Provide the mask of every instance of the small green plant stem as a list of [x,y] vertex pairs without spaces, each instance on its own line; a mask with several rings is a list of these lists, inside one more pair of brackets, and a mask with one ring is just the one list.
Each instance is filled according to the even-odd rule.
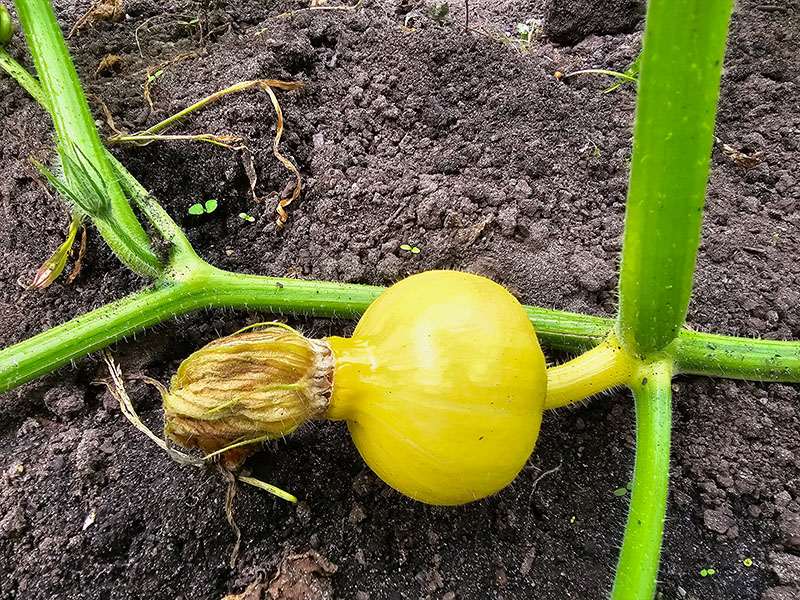
[[605,341],[574,359],[566,363],[547,369],[547,393],[544,409],[552,409],[562,407],[585,399],[610,388],[627,384],[637,367],[637,360],[624,351],[612,332]]
[[0,67],[4,70],[16,80],[37,102],[49,112],[49,98],[37,80],[12,57],[4,47],[0,46]]
[[645,358],[666,348],[678,334],[684,323],[692,286],[693,272],[697,252],[713,134],[722,62],[732,0],[662,0],[649,3],[643,49],[634,136],[634,144],[621,264],[618,333],[624,347],[631,353]]
[[[48,0],[17,0],[15,4],[47,100],[41,104],[50,111],[60,142],[59,152],[70,152],[75,148],[77,160],[85,158],[96,172],[82,174],[64,166],[68,186],[73,187],[75,177],[87,176],[95,179],[95,187],[105,191],[108,197],[97,200],[99,207],[104,202],[108,202],[108,209],[91,215],[96,226],[112,250],[129,268],[142,275],[157,276],[164,268],[150,246],[150,241],[115,180],[97,131],[73,64],[69,55],[59,26]],[[41,95],[33,91],[28,79],[25,88],[41,102]],[[17,73],[24,81],[26,76]]]
[[572,72],[562,75],[562,80],[566,78],[582,74],[602,74],[616,77],[625,81],[638,82],[637,78],[627,74],[610,70],[596,69],[586,69]]
[[671,389],[672,367],[670,359],[666,359],[641,366],[630,385],[635,397],[637,429],[636,453],[631,500],[627,524],[611,596],[611,600],[651,600],[655,595],[666,508],[669,467],[671,418]]

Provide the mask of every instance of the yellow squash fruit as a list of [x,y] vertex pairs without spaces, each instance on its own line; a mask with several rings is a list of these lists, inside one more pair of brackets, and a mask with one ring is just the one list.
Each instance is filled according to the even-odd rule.
[[229,457],[235,465],[245,457],[241,444],[289,433],[306,419],[346,420],[355,444],[367,464],[388,484],[412,498],[432,504],[449,505],[466,503],[497,492],[513,480],[528,460],[538,435],[545,398],[547,377],[544,357],[533,328],[523,308],[507,290],[484,277],[452,271],[432,271],[409,277],[389,288],[364,313],[351,338],[334,337],[312,341],[285,327],[236,334],[214,342],[189,357],[181,366],[164,401],[168,434],[179,444],[213,452],[237,445]]
[[452,271],[434,271],[412,276],[392,286],[370,306],[357,325],[352,338],[327,338],[336,360],[333,393],[327,415],[329,419],[346,419],[356,447],[369,466],[388,484],[407,495],[427,503],[444,505],[461,504],[493,494],[510,483],[524,466],[534,448],[541,421],[546,390],[546,363],[533,328],[520,303],[503,287],[483,277]]

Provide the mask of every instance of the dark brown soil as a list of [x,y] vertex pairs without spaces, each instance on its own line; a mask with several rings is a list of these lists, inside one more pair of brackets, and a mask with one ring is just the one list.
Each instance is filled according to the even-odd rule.
[[[415,2],[370,2],[351,12],[305,12],[290,18],[269,19],[301,3],[130,0],[123,22],[97,24],[68,42],[86,87],[106,103],[120,127],[135,131],[237,81],[261,77],[307,81],[304,92],[279,92],[287,122],[282,148],[300,167],[306,186],[283,231],[274,228],[274,202],[253,203],[239,154],[209,145],[184,141],[114,151],[184,227],[201,255],[218,266],[254,273],[385,285],[421,269],[448,268],[477,272],[505,284],[525,303],[612,317],[636,92],[629,88],[602,95],[607,79],[591,75],[560,82],[552,74],[587,66],[624,70],[639,52],[641,23],[622,35],[592,35],[566,48],[540,38],[528,49],[463,29],[464,6],[453,2],[450,19],[436,23]],[[630,396],[622,391],[546,416],[536,454],[512,486],[488,500],[457,508],[433,508],[398,496],[366,469],[341,424],[315,423],[250,460],[254,474],[302,497],[296,507],[252,488],[238,490],[234,513],[243,533],[243,553],[235,569],[228,565],[234,538],[224,516],[225,483],[216,472],[178,466],[129,425],[104,389],[91,383],[106,374],[95,355],[6,394],[0,400],[0,599],[219,599],[265,577],[253,598],[534,598],[548,600],[604,598],[610,588],[629,498],[613,494],[629,481],[633,464],[634,416]],[[729,334],[800,340],[800,207],[798,187],[800,2],[738,1],[726,60],[717,136],[739,152],[761,153],[756,168],[739,167],[715,146],[706,220],[689,323],[695,328]],[[665,598],[784,599],[800,597],[800,395],[796,386],[684,378],[675,381],[673,469],[659,590]],[[144,282],[125,271],[92,231],[84,269],[72,285],[57,282],[45,292],[24,292],[19,286],[63,240],[67,212],[43,187],[26,159],[52,156],[52,134],[46,114],[7,77],[0,77],[0,207],[2,214],[0,281],[0,346],[11,344],[139,288]],[[172,320],[113,348],[125,372],[168,380],[183,357],[218,335],[271,316],[241,312],[209,311]],[[292,178],[270,154],[276,119],[265,93],[247,90],[186,119],[174,133],[233,133],[246,136],[254,153],[262,197],[283,190]],[[496,35],[550,9],[546,2],[473,2],[471,19]],[[129,391],[146,422],[158,429],[160,400],[154,389],[132,382]],[[151,85],[155,111],[149,112],[142,92],[148,68],[190,51],[198,55],[167,66]],[[313,335],[347,332],[353,323],[306,319],[289,320]],[[91,2],[60,0],[56,12],[68,30]],[[122,71],[97,77],[97,66],[108,53],[121,56]],[[220,202],[214,214],[189,216],[189,205],[212,198]],[[9,49],[30,64],[18,36]],[[420,248],[418,255],[400,250],[404,242]],[[238,217],[242,211],[257,217],[251,224]]]

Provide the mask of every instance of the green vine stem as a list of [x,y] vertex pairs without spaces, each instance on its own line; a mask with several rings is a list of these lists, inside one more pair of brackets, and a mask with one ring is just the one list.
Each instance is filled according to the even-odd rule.
[[[10,347],[0,351],[0,393],[152,325],[182,314],[203,308],[225,307],[254,309],[272,312],[350,318],[359,316],[384,289],[380,287],[255,276],[222,271],[196,259],[194,263],[159,280],[151,287],[100,308]],[[599,334],[602,338],[610,325],[604,320],[599,320],[605,329],[598,328],[598,320],[560,311],[526,307],[526,311],[542,337],[568,349],[589,345]]]
[[676,361],[675,369],[678,373],[751,380],[796,383],[800,382],[800,343],[796,342],[742,338],[689,331],[682,331],[671,353]]
[[[163,266],[151,248],[149,238],[134,214],[113,174],[98,134],[82,88],[49,0],[16,0],[18,14],[47,99],[43,106],[49,108],[60,142],[59,147],[68,187],[88,190],[87,196],[91,196],[82,208],[89,211],[95,225],[112,250],[129,268],[142,275],[156,276],[162,272]],[[41,102],[40,95],[34,94],[29,85],[25,88]],[[84,168],[87,161],[91,168]]]
[[4,70],[16,80],[37,102],[49,112],[49,99],[37,80],[12,57],[4,47],[0,46],[0,67]]
[[[318,316],[358,317],[383,289],[379,287],[267,277],[227,272],[212,267],[196,258],[187,258],[186,263],[145,290],[104,306],[0,351],[0,393],[8,390],[154,324],[202,308],[246,308],[276,313],[304,314]],[[745,339],[685,331],[669,350],[677,359],[677,365],[689,372],[773,381],[800,382],[800,343]],[[543,345],[577,353],[602,342],[614,324],[608,319],[534,307],[524,307]],[[709,356],[711,346],[718,355]]]
[[623,542],[611,596],[611,600],[647,600],[654,599],[666,511],[666,501],[668,488],[671,420],[671,388],[672,368],[669,360],[664,360],[641,366],[630,386],[635,396],[637,429],[636,452],[630,508]]
[[603,342],[572,360],[560,365],[548,368],[547,375],[547,393],[545,401],[545,410],[559,408],[585,399],[610,388],[626,385],[637,367],[638,361],[624,350],[614,334],[610,333]]
[[697,253],[712,142],[721,70],[732,0],[655,0],[648,3],[648,8],[635,121],[633,154],[628,194],[619,286],[619,337],[627,351],[648,360],[652,353],[660,352],[675,339],[684,324],[692,286],[694,266]]

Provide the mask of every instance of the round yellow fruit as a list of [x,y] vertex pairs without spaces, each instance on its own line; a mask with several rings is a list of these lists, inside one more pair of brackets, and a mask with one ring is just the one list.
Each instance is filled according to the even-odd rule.
[[327,337],[335,358],[333,385],[327,419],[346,419],[355,444],[367,464],[389,485],[416,500],[439,505],[461,504],[491,495],[509,484],[522,469],[533,450],[541,422],[547,379],[545,361],[533,327],[521,305],[506,289],[486,278],[453,271],[431,271],[410,277],[389,288],[366,310],[351,338]]

